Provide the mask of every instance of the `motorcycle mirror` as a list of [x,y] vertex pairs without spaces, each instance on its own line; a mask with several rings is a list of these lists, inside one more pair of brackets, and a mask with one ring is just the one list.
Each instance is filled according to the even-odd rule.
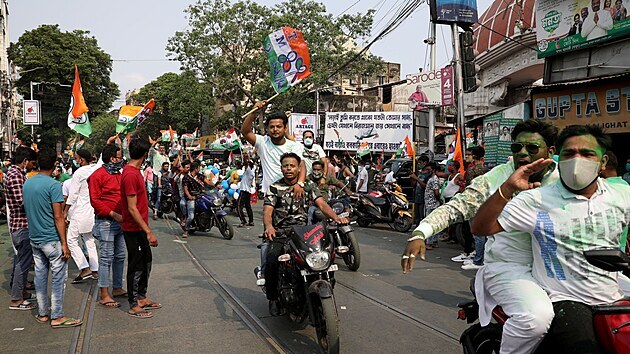
[[622,271],[630,269],[630,258],[623,252],[619,249],[612,249],[603,249],[587,250],[583,252],[587,262],[597,267],[607,271],[614,272]]

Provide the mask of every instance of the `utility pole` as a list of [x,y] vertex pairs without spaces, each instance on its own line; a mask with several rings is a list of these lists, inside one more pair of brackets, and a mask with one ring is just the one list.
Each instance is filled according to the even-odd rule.
[[[437,107],[429,107],[428,138],[428,147],[430,152],[435,153],[435,131],[436,113]],[[433,20],[430,23],[430,36],[427,42],[430,46],[430,71],[436,71],[436,24]]]
[[[33,100],[33,86],[34,82],[30,81],[30,100]],[[34,125],[31,125],[31,137],[33,141],[33,143],[35,143],[34,130]],[[40,113],[41,115],[41,112]]]
[[458,26],[455,22],[451,24],[454,57],[455,63],[456,92],[457,108],[457,125],[460,130],[460,141],[462,149],[461,154],[465,156],[466,142],[465,135],[465,123],[464,100],[464,94],[462,66],[459,34],[458,30]]

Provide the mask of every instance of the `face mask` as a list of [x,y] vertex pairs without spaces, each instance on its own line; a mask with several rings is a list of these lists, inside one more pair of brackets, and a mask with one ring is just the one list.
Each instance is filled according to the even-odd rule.
[[598,176],[599,172],[600,162],[588,160],[576,157],[569,160],[560,161],[558,164],[561,180],[566,186],[575,191],[579,191],[590,185]]
[[323,173],[321,172],[313,172],[312,175],[313,179],[316,180],[317,180],[323,177]]
[[304,138],[304,145],[309,148],[312,147],[313,143],[313,139],[309,137],[308,138]]
[[103,166],[108,174],[115,174],[119,173],[120,169],[122,169],[123,165],[123,161],[122,160],[118,162],[114,162],[103,164]]
[[384,173],[389,173],[390,171],[390,169],[388,168],[386,168],[384,169],[383,170]]
[[629,163],[627,164],[626,165],[626,171],[630,172],[630,163]]
[[73,164],[75,167],[79,167],[79,164],[76,160],[72,160]]
[[370,165],[365,165],[365,169],[368,170],[370,169]]

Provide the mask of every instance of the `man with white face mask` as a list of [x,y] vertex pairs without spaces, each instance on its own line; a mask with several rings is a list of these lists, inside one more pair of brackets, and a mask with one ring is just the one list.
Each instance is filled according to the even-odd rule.
[[[612,146],[610,137],[606,136],[598,126],[575,126],[566,127],[559,136],[556,146],[560,148],[558,165],[560,180],[553,184],[530,190],[536,186],[528,181],[528,177],[539,169],[552,163],[551,159],[538,161],[518,169],[479,210],[472,225],[473,233],[481,235],[490,235],[504,231],[523,231],[532,235],[533,259],[532,273],[535,279],[548,294],[553,304],[555,316],[543,345],[546,352],[601,353],[593,325],[592,306],[613,303],[624,296],[617,283],[618,273],[608,272],[588,264],[583,254],[584,250],[599,248],[619,248],[623,228],[628,226],[630,219],[630,186],[609,183],[597,176],[605,168],[608,158],[605,152]],[[508,201],[518,190],[523,192]]]
[[310,130],[305,130],[303,133],[303,140],[304,150],[302,156],[304,162],[307,170],[306,175],[310,175],[312,172],[312,166],[314,161],[319,161],[321,160],[324,164],[324,175],[328,175],[328,168],[329,162],[322,147],[319,145],[314,143],[314,133]]

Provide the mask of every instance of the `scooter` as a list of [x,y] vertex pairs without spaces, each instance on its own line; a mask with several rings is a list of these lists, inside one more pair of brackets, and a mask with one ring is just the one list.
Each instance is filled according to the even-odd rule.
[[[493,322],[484,327],[476,322],[479,316],[479,306],[475,298],[469,302],[459,304],[458,319],[466,320],[468,324],[476,323],[463,332],[460,338],[464,354],[474,354],[499,353],[502,335],[502,327],[509,317],[503,311],[500,306],[495,307],[492,312]],[[598,340],[604,350],[608,353],[613,354],[630,353],[630,298],[626,298],[610,305],[593,306],[593,321]],[[598,249],[584,251],[587,262],[606,271],[613,272],[622,271],[626,273],[630,273],[630,257],[618,249]],[[475,296],[474,283],[472,278],[470,290]],[[545,348],[540,348],[534,353],[543,353]]]
[[390,186],[386,184],[382,192],[376,192],[366,195],[360,194],[356,194],[351,197],[351,200],[354,204],[354,210],[357,216],[357,221],[360,226],[366,227],[373,223],[386,223],[393,227],[396,231],[403,232],[408,232],[412,225],[412,216],[409,210],[409,204],[405,195],[400,187],[395,184]]
[[[216,193],[210,194],[201,194],[195,201],[195,210],[194,215],[189,232],[192,234],[197,231],[202,232],[208,232],[214,225],[218,228],[224,239],[232,239],[234,232],[232,225],[228,223],[226,217],[227,213],[221,208],[222,202],[220,194]],[[182,229],[185,229],[182,224]]]

